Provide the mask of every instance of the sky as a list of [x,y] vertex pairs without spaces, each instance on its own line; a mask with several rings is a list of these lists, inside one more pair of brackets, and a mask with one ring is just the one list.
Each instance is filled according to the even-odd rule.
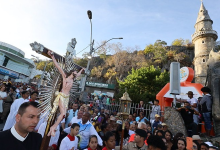
[[[110,43],[122,42],[123,47],[133,47],[138,46],[142,51],[147,45],[152,44],[158,39],[166,41],[170,45],[174,39],[182,38],[191,40],[191,36],[195,31],[194,27],[201,3],[201,0],[0,0],[0,41],[10,44],[20,49],[25,52],[25,57],[30,58],[32,54],[41,58],[41,59],[45,59],[45,57],[38,54],[32,50],[29,44],[36,41],[42,44],[46,47],[62,55],[65,55],[67,44],[72,38],[76,38],[77,42],[76,49],[76,54],[90,44],[90,21],[87,15],[87,10],[92,10],[92,15],[93,38],[95,41],[95,48],[98,47],[99,42],[113,38],[123,37],[122,40],[115,39],[110,41]],[[220,33],[220,0],[202,0],[211,18],[214,22],[213,29]],[[88,52],[90,48],[87,48],[84,52]],[[76,56],[81,57],[83,52]]]

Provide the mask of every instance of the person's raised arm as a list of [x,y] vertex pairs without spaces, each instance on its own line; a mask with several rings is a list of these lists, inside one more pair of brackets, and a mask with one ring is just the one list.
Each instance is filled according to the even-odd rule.
[[53,52],[49,50],[48,52],[47,52],[49,56],[51,56],[52,59],[55,66],[61,74],[64,80],[65,77],[66,79],[66,75],[63,70],[59,65],[54,56],[52,53]]

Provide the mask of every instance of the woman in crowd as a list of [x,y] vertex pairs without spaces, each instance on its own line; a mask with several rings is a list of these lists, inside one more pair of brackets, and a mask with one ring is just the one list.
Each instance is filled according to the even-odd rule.
[[[122,124],[118,125],[116,132],[116,146],[120,146],[121,137],[122,131],[122,125],[120,125]],[[129,140],[130,137],[129,132],[125,127],[124,132],[124,134],[123,145],[127,144]]]
[[114,150],[115,148],[116,143],[114,142],[116,141],[115,136],[112,132],[107,132],[104,137],[104,143],[105,147],[101,150]]
[[198,150],[199,146],[199,144],[197,140],[193,140],[193,146],[192,150]]
[[176,134],[173,139],[173,144],[171,148],[171,150],[176,150],[177,148],[177,140],[180,139],[180,138],[185,140],[185,138],[184,134],[179,132],[179,133]]
[[171,132],[168,130],[166,131],[165,132],[165,137],[167,144],[167,150],[171,150],[172,145],[173,145],[172,141],[172,137],[173,137]]
[[186,150],[186,141],[185,140],[180,138],[180,139],[177,140],[177,150]]
[[164,132],[162,130],[158,130],[156,133],[157,136],[164,137]]
[[98,142],[97,136],[96,135],[92,135],[89,137],[89,141],[88,148],[86,149],[83,150],[97,150]]

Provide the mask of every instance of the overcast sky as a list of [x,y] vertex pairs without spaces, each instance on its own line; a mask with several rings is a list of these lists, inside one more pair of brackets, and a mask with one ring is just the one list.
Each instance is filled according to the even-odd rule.
[[[123,40],[112,40],[111,43],[121,42],[124,47],[133,47],[138,46],[142,49],[144,49],[146,45],[153,43],[158,39],[164,40],[170,45],[175,38],[191,39],[191,35],[195,32],[194,27],[201,3],[201,0],[0,0],[0,41],[10,44],[24,51],[26,57],[31,58],[31,54],[38,55],[30,49],[29,43],[36,41],[53,50],[61,54],[65,53],[67,45],[71,38],[76,38],[77,41],[76,50],[78,52],[87,46],[90,41],[90,23],[87,14],[87,10],[91,10],[93,14],[93,37],[95,43],[117,37],[123,37]],[[213,29],[220,33],[220,0],[204,0],[204,4],[211,18],[214,22]],[[94,47],[98,47],[97,43]],[[88,47],[85,51],[89,51]]]

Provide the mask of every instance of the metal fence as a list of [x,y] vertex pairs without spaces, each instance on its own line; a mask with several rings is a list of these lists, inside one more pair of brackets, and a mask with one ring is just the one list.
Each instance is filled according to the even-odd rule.
[[[139,114],[139,112],[142,111],[144,112],[146,118],[150,119],[150,114],[152,109],[151,105],[152,107],[152,104],[144,104],[142,108],[139,107],[139,103],[132,103],[131,105],[130,114],[134,114],[136,112],[138,116]],[[106,104],[100,102],[98,103],[94,101],[88,101],[89,103],[93,103],[93,106],[97,107],[101,107],[99,108],[103,107],[109,111],[109,114],[113,113],[114,111],[119,112],[120,112],[120,102],[112,102],[110,105]],[[163,119],[164,112],[162,111],[160,112],[161,116],[162,121]],[[161,110],[164,110],[162,106]]]

